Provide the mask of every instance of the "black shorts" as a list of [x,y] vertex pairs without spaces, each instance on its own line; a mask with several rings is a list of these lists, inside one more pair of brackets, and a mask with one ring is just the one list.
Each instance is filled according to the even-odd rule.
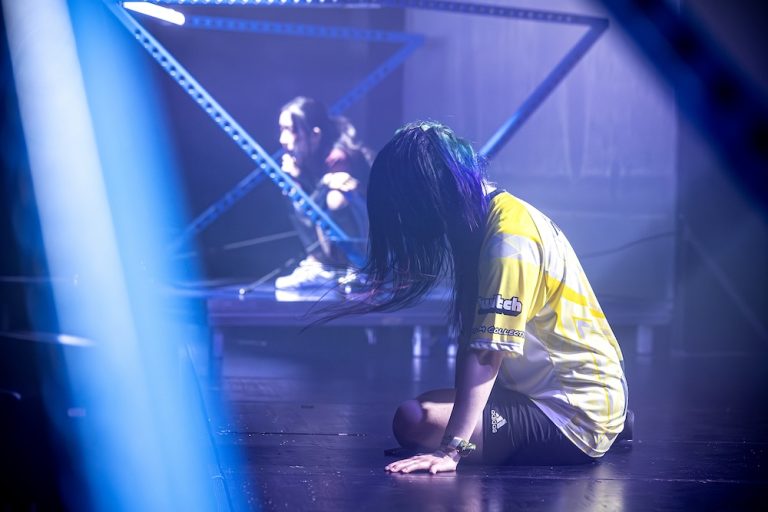
[[559,428],[534,404],[530,398],[518,392],[496,385],[483,412],[483,461],[488,464],[501,465],[567,465],[587,463],[595,460],[583,452],[561,433]]

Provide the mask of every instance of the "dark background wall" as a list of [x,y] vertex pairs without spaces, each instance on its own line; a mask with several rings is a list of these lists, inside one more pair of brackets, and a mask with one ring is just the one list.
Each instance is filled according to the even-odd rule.
[[[677,201],[681,229],[686,229],[688,236],[679,238],[679,342],[686,350],[713,351],[765,350],[768,345],[768,225],[765,206],[768,199],[763,197],[762,204],[750,198],[735,177],[730,165],[719,156],[716,142],[703,136],[698,129],[682,117],[679,122],[678,161],[679,188]],[[718,47],[738,69],[744,81],[761,90],[764,98],[768,90],[768,60],[764,51],[768,46],[768,3],[745,0],[730,2],[711,0],[683,2],[682,14],[695,20],[717,43]]]

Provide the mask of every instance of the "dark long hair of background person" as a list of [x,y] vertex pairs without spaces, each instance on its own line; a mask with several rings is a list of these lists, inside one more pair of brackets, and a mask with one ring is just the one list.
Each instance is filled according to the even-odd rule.
[[342,116],[331,117],[326,107],[322,102],[308,97],[300,96],[291,100],[281,108],[281,112],[290,112],[294,130],[309,140],[313,128],[318,127],[321,135],[317,149],[308,156],[307,169],[307,175],[299,178],[302,186],[313,187],[326,171],[326,159],[331,151],[335,148],[340,149],[348,159],[350,174],[360,182],[361,190],[365,190],[368,183],[368,172],[372,159],[372,152],[358,140],[357,131],[348,119]]

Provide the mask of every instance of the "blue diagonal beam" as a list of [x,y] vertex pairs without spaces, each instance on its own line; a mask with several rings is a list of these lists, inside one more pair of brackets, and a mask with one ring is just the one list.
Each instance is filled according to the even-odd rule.
[[505,121],[502,125],[481,148],[480,153],[489,159],[493,158],[498,152],[537,109],[586,53],[608,27],[608,20],[601,24],[593,24],[544,79],[524,101],[507,121]]
[[367,75],[348,92],[329,107],[330,114],[334,116],[341,114],[359,100],[400,66],[423,44],[424,40],[422,36],[413,36],[413,39],[408,43],[404,45]]
[[292,178],[277,165],[275,161],[218,103],[166,49],[131,16],[114,1],[104,0],[113,13],[161,66],[230,137],[251,159],[258,164],[258,168],[274,181],[291,200],[296,208],[314,222],[332,240],[339,243],[353,263],[362,265],[363,257],[350,241],[349,237],[343,232],[323,210],[319,208]]

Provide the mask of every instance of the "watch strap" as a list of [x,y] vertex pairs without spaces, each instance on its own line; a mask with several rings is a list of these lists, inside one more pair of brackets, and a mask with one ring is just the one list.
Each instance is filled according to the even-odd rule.
[[468,441],[458,437],[447,435],[442,440],[440,449],[447,453],[455,452],[461,457],[466,457],[476,450],[476,445]]

